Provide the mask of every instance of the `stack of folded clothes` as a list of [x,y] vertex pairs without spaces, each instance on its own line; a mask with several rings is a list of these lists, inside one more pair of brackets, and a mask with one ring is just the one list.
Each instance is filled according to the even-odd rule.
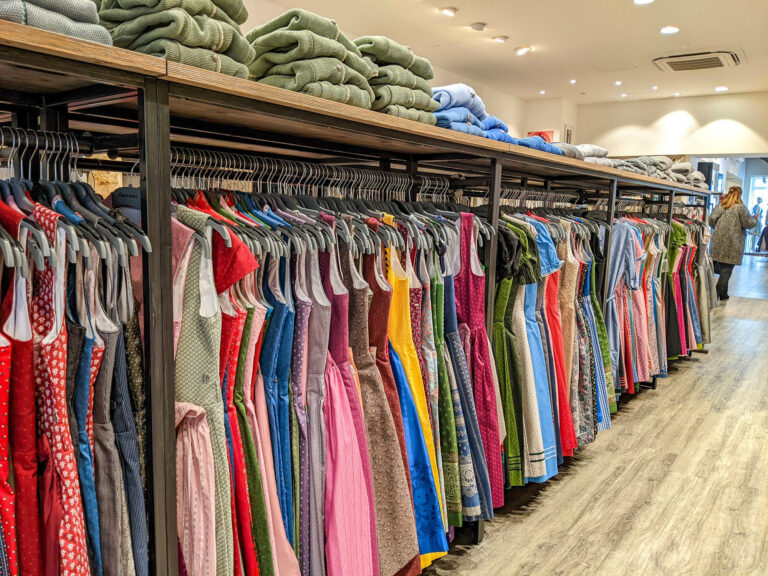
[[372,105],[372,109],[396,116],[434,125],[436,121],[432,113],[438,108],[438,104],[432,99],[432,90],[429,82],[435,75],[430,61],[414,54],[411,49],[383,36],[366,36],[354,40],[356,45],[373,71],[369,82],[375,97]]
[[109,30],[115,45],[181,63],[246,79],[249,66],[256,54],[243,36],[239,26],[246,21],[248,14],[242,0],[101,0],[99,14],[102,25]]
[[533,149],[546,152],[557,155],[564,155],[563,151],[559,148],[551,143],[548,142],[540,136],[529,136],[531,137],[522,138],[517,140],[516,144]]
[[0,0],[0,20],[4,20],[106,45],[112,45],[112,40],[109,33],[100,25],[96,4],[91,0]]
[[690,173],[687,178],[686,183],[692,186],[704,189],[709,189],[709,188],[706,182],[706,176],[701,172],[696,170]]
[[305,10],[296,9],[287,12],[271,21],[248,32],[246,37],[255,51],[255,58],[249,67],[250,77],[258,82],[367,109],[371,108],[375,96],[368,82],[373,72],[369,64],[362,56],[359,49],[341,31],[335,22]]
[[585,156],[583,152],[576,146],[568,143],[561,142],[557,142],[552,144],[554,146],[558,148],[562,151],[563,155],[567,157],[579,160],[585,160]]

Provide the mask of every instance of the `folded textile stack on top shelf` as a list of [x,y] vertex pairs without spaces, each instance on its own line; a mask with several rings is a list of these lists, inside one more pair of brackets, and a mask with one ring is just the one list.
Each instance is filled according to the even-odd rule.
[[341,31],[335,21],[302,9],[296,9],[287,12],[267,23],[252,30],[245,35],[255,50],[255,58],[249,67],[250,77],[258,82],[367,109],[371,108],[375,96],[368,82],[373,72],[367,61],[363,59],[359,49]]
[[392,115],[434,125],[436,120],[432,114],[438,106],[432,99],[432,91],[429,83],[434,77],[434,72],[430,61],[414,54],[410,48],[383,36],[364,36],[354,41],[372,70],[370,84],[375,96],[372,109]]
[[247,67],[254,58],[254,52],[243,36],[239,26],[247,20],[248,14],[242,0],[100,0],[99,15],[102,25],[108,29],[116,46],[209,70],[243,78],[247,77]]
[[[560,146],[569,146],[584,155],[584,160],[589,163],[610,167],[632,173],[643,175],[680,184],[686,184],[704,189],[709,189],[705,181],[705,177],[701,172],[695,171],[690,162],[676,163],[667,156],[641,156],[636,158],[622,159],[607,158],[608,150],[599,146],[591,144],[584,144],[575,146],[556,144]],[[565,154],[571,157],[577,157],[570,155],[570,151]]]
[[483,100],[471,87],[465,84],[454,84],[433,89],[433,97],[438,102],[439,106],[435,114],[437,121],[437,126],[494,140],[527,147],[561,155],[561,151],[539,137],[516,139],[509,134],[507,125],[501,120],[487,113]]
[[108,32],[100,25],[96,4],[90,0],[0,0],[0,19],[106,45],[112,45],[112,40]]
[[678,182],[687,184],[691,186],[707,190],[709,187],[706,182],[706,177],[702,172],[695,170],[690,162],[678,162],[673,165],[670,170],[670,175]]

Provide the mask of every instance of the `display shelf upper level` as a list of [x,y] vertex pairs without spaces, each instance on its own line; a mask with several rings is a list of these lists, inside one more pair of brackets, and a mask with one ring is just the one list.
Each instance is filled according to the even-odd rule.
[[[78,110],[117,105],[129,110],[136,107],[135,90],[142,87],[146,78],[168,81],[171,117],[186,126],[187,134],[194,134],[196,126],[205,126],[196,140],[226,147],[229,131],[244,135],[259,135],[277,148],[284,142],[308,142],[307,149],[316,143],[331,151],[335,149],[351,153],[357,150],[384,157],[442,162],[462,158],[480,166],[490,158],[499,158],[505,170],[552,180],[582,179],[603,183],[617,180],[621,185],[672,191],[682,194],[706,195],[704,190],[531,149],[427,125],[177,63],[118,48],[101,45],[0,20],[0,101],[21,106],[27,97],[31,105],[58,102]],[[102,91],[103,85],[123,87],[126,91]],[[125,125],[113,132],[125,133]],[[89,101],[85,107],[77,99]],[[107,120],[102,128],[109,131]]]

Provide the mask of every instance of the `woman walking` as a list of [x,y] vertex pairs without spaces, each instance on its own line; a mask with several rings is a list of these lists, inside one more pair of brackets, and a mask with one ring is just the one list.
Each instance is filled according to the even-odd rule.
[[713,211],[710,218],[710,225],[713,229],[713,233],[711,245],[711,256],[720,275],[717,285],[717,294],[720,300],[728,300],[728,285],[734,266],[742,265],[746,231],[756,226],[758,219],[752,217],[742,200],[742,188],[734,185],[721,199],[719,204]]

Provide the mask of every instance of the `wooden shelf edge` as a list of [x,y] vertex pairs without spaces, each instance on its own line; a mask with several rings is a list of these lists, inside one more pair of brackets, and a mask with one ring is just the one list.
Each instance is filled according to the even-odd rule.
[[49,55],[152,77],[160,77],[167,73],[166,60],[124,49],[83,40],[16,23],[0,20],[0,45]]

